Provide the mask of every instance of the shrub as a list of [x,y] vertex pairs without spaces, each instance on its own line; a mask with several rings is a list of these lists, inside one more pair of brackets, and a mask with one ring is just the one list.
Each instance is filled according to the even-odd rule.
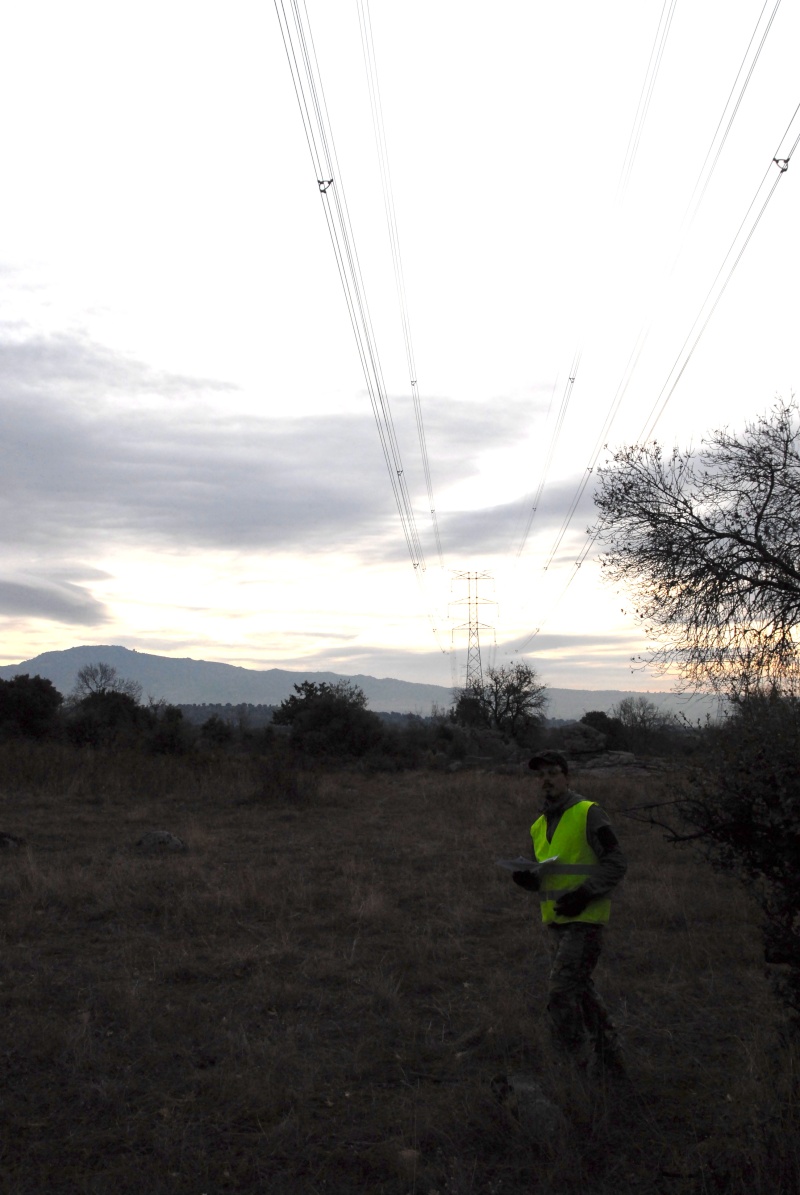
[[151,707],[157,718],[150,733],[149,744],[151,750],[160,754],[181,754],[190,749],[192,742],[192,731],[185,721],[181,710],[174,705],[164,704]]
[[23,673],[8,680],[0,680],[0,737],[5,738],[21,737],[42,738],[54,731],[57,724],[57,717],[63,698],[50,680],[37,675],[32,677]]
[[283,702],[274,713],[273,723],[290,727],[290,742],[309,754],[316,756],[343,756],[358,757],[379,746],[384,736],[383,725],[379,716],[366,708],[366,698],[362,690],[350,682],[343,681],[333,685],[306,681],[294,686],[295,693]]
[[734,874],[753,890],[764,916],[765,960],[780,967],[772,974],[782,998],[796,1017],[800,1017],[800,769],[800,698],[772,687],[769,691],[757,691],[733,700],[731,713],[722,723],[708,727],[706,734],[708,766],[696,775],[690,794],[679,799],[677,807],[691,834],[671,834],[674,841],[697,840],[714,865]]
[[226,746],[232,742],[235,734],[234,729],[231,724],[215,714],[210,717],[202,724],[201,731],[202,738],[205,743],[218,748]]
[[605,736],[605,745],[607,749],[613,751],[628,750],[628,738],[624,725],[620,718],[611,716],[604,711],[595,710],[586,712],[579,721],[591,727]]
[[75,745],[96,747],[105,746],[132,745],[157,724],[157,716],[154,711],[143,707],[129,694],[113,690],[106,690],[91,693],[75,703],[69,711],[66,727],[68,737]]

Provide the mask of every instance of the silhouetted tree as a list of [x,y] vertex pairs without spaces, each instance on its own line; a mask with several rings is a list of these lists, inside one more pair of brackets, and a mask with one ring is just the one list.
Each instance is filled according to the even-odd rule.
[[367,699],[362,690],[351,682],[343,680],[332,685],[306,681],[294,686],[296,692],[279,705],[273,716],[273,724],[290,726],[290,741],[312,755],[348,756],[360,756],[380,745],[384,734],[383,725],[378,715],[366,709]]
[[86,665],[78,671],[72,697],[79,700],[94,694],[119,693],[126,695],[138,704],[142,695],[142,686],[136,681],[120,677],[114,667],[102,662]]
[[603,711],[588,711],[581,717],[580,722],[591,727],[604,735],[606,739],[606,748],[610,750],[628,750],[628,740],[625,727],[619,717],[612,716]]
[[519,742],[529,742],[535,730],[542,722],[547,701],[546,688],[532,667],[523,661],[511,665],[487,669],[482,684],[459,691],[453,713],[453,720],[465,726],[484,726]]
[[182,754],[190,748],[192,741],[192,732],[184,719],[182,711],[176,706],[164,702],[151,704],[150,709],[155,715],[155,722],[148,737],[149,749],[159,754]]
[[601,515],[594,532],[607,547],[601,562],[615,584],[625,584],[633,594],[638,612],[655,644],[648,662],[679,674],[687,685],[745,692],[765,678],[779,681],[798,666],[797,626],[800,621],[800,410],[795,400],[779,403],[736,435],[724,429],[713,432],[699,452],[674,450],[666,456],[658,444],[639,444],[618,450],[611,465],[599,471],[600,484],[594,499]]
[[68,735],[77,745],[98,747],[105,746],[135,745],[141,742],[144,735],[156,725],[157,717],[155,711],[141,706],[130,694],[114,690],[105,690],[90,693],[73,705],[69,712],[66,725]]
[[451,720],[464,727],[489,727],[489,718],[482,697],[482,691],[478,685],[455,692],[455,703],[451,712]]
[[37,675],[32,677],[27,674],[20,674],[8,680],[0,680],[0,737],[18,737],[43,738],[55,730],[59,708],[64,699],[50,680]]
[[203,740],[212,746],[221,747],[230,744],[236,735],[232,725],[215,714],[210,717],[202,724],[201,733]]

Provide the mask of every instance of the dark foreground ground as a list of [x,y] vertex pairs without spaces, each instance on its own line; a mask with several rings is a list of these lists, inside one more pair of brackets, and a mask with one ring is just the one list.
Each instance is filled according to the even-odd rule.
[[[67,1192],[101,1195],[260,1192],[276,1195],[371,1192],[389,1195],[477,1195],[731,1192],[764,1195],[796,1192],[800,1173],[795,1052],[782,1040],[780,1018],[764,974],[756,914],[742,893],[689,853],[666,846],[661,833],[615,812],[669,788],[666,780],[577,777],[575,786],[611,811],[630,859],[630,873],[617,899],[597,980],[628,1043],[629,1085],[605,1085],[560,1071],[549,1055],[542,1014],[547,957],[534,901],[493,864],[498,856],[527,852],[527,828],[535,815],[526,778],[412,773],[376,778],[355,774],[299,775],[273,762],[77,755],[70,750],[8,747],[0,751],[0,829],[24,836],[27,845],[0,854],[2,1055],[0,1194]],[[566,1117],[557,1134],[523,1124],[496,1097],[497,1075],[532,1072]],[[144,830],[167,829],[188,843],[186,854],[149,857],[131,849]]]

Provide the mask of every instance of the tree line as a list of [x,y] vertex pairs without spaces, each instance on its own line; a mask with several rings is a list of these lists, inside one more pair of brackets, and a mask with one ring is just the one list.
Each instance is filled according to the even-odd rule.
[[[22,675],[0,683],[0,738],[23,737],[36,739],[59,737],[80,747],[144,746],[155,751],[178,753],[197,747],[212,749],[265,749],[282,740],[309,760],[359,759],[371,755],[376,766],[416,766],[434,755],[453,761],[470,756],[507,758],[548,741],[555,746],[563,729],[548,727],[546,716],[547,692],[535,669],[525,663],[487,670],[483,683],[455,692],[453,706],[425,718],[413,714],[387,715],[368,710],[365,692],[347,679],[331,684],[302,681],[280,705],[230,704],[176,705],[150,699],[143,701],[141,685],[118,675],[113,667],[99,662],[80,669],[73,692],[65,699],[45,677]],[[624,699],[610,714],[592,710],[580,721],[595,734],[590,744],[594,749],[673,753],[685,748],[685,726],[644,697]]]

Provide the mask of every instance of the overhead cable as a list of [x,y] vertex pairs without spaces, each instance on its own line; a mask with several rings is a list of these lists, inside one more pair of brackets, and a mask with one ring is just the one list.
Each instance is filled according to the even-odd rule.
[[[673,392],[745,249],[757,226],[781,176],[787,170],[789,161],[798,141],[794,142],[787,156],[783,159],[780,154],[796,116],[796,111],[727,254],[652,411],[648,434],[652,432]],[[742,84],[737,93],[737,85],[742,76],[769,2],[765,0],[694,186],[681,226],[681,235],[685,238],[701,204],[782,0],[776,0]],[[544,567],[548,570],[561,544],[594,469],[605,439],[614,421],[649,334],[652,321],[652,316],[646,325],[642,325],[587,465]],[[688,354],[654,418],[655,409],[698,322],[760,192],[773,164],[777,165],[779,171],[756,219],[742,244],[738,254]],[[555,604],[557,606],[590,553],[599,534],[599,526],[586,540],[561,594]],[[545,619],[523,642],[518,651],[523,650],[540,631]],[[682,240],[676,250],[669,275],[673,273],[682,248]],[[721,138],[720,133],[729,110],[730,115]],[[626,183],[631,171],[624,170],[622,176]],[[665,0],[659,31],[666,11]],[[638,143],[632,133],[629,144]],[[651,64],[656,55],[655,45],[651,55]],[[639,108],[646,91],[643,87]],[[670,11],[666,28],[673,17]],[[716,152],[709,166],[716,143]]]
[[568,379],[565,385],[555,423],[552,431],[549,445],[539,482],[515,556],[519,559],[524,549],[537,511],[556,446],[564,421],[576,379],[581,357],[581,350],[578,349],[573,358],[570,369]]
[[[737,86],[748,63],[748,59],[769,2],[765,0],[722,111],[695,183],[681,222],[678,240],[670,267],[662,286],[672,277],[682,252],[686,238],[699,210],[755,68],[781,2],[776,0],[755,53],[750,61],[746,76],[737,94]],[[640,328],[635,342],[596,442],[590,463],[593,468],[621,405],[650,334],[653,318],[651,301],[651,313]],[[721,137],[720,132],[729,110],[730,114]],[[716,152],[711,159],[716,144]]]
[[284,45],[340,278],[388,473],[410,559],[415,570],[424,573],[425,561],[408,490],[373,329],[356,247],[346,201],[342,175],[337,156],[318,63],[304,0],[274,0]]
[[[792,157],[800,141],[800,131],[786,151],[781,152],[800,113],[799,103],[773,157],[715,278],[650,413],[648,420],[638,438],[640,443],[651,435],[680,379],[728,284],[762,218],[779,182],[788,169]],[[599,524],[583,546],[572,571],[553,608],[558,605],[589,554],[600,533]],[[773,168],[775,168],[775,177],[758,212],[740,243],[741,234]],[[586,470],[570,509],[572,514],[585,488],[593,467]],[[739,245],[738,251],[710,307],[709,301],[726,266]],[[567,528],[571,513],[561,526],[558,538],[545,567],[550,564]],[[522,651],[540,631],[546,619],[542,620],[515,651]],[[679,369],[675,372],[679,362],[696,329],[697,333]],[[705,320],[697,328],[705,312]]]
[[[736,268],[755,231],[780,180],[788,168],[789,161],[800,139],[800,133],[785,158],[778,155],[800,109],[799,105],[773,157],[717,274],[707,294],[638,438],[639,443],[650,437],[680,379],[684,372],[699,341],[727,287]],[[597,447],[584,473],[544,566],[545,570],[549,567],[562,541],[595,466],[601,448]],[[748,229],[722,285],[709,305],[711,297],[727,264],[736,250],[741,235],[772,168],[777,167],[776,175],[757,216]],[[697,333],[685,357],[681,359],[696,329]]]
[[[742,85],[737,94],[737,85],[742,76],[769,1],[765,0],[719,120],[693,189],[681,226],[683,238],[693,222],[708,186],[781,2],[776,0]],[[573,517],[632,378],[652,326],[652,316],[640,329],[591,455],[590,459],[546,563],[545,570],[551,564]],[[682,240],[676,249],[668,277],[672,276],[682,249]],[[720,134],[726,113],[733,108],[722,136]],[[717,150],[709,168],[711,156],[717,142]]]
[[[664,0],[661,12],[620,173],[617,187],[616,202],[621,207],[625,197],[638,153],[641,140],[665,51],[677,0]],[[574,356],[557,421],[552,434],[541,476],[516,553],[516,559],[520,558],[527,542],[539,504],[572,393],[583,348],[579,345]],[[564,529],[568,526],[580,498],[579,494],[569,512]],[[560,537],[545,567],[548,567],[561,541]],[[587,483],[584,478],[581,493]]]
[[[644,425],[638,437],[640,442],[649,438],[662,415],[738,265],[779,183],[788,169],[791,158],[800,140],[800,132],[787,152],[781,152],[800,111],[799,103],[781,139],[719,269],[711,285]],[[775,177],[755,218],[744,233],[750,216],[763,192],[770,174],[774,169]],[[733,256],[733,260],[722,284],[711,301],[718,283]]]
[[621,203],[626,191],[637,155],[640,141],[650,106],[673,18],[677,0],[664,0],[655,37],[643,83],[618,183],[617,200]]
[[358,0],[358,15],[376,144],[378,155],[389,239],[390,243],[414,410],[430,512],[440,567],[444,567],[440,535],[435,505],[413,346],[392,183],[370,11],[369,0]]
[[[683,218],[681,229],[687,231],[703,199],[743,99],[764,45],[780,6],[781,0],[776,0],[756,51],[749,65],[746,77],[734,101],[737,85],[747,63],[748,57],[769,2],[765,0],[722,113],[708,149]],[[719,136],[725,117],[732,104],[732,109],[723,134]],[[709,168],[705,171],[717,140],[716,152]],[[702,181],[702,188],[698,194]]]

